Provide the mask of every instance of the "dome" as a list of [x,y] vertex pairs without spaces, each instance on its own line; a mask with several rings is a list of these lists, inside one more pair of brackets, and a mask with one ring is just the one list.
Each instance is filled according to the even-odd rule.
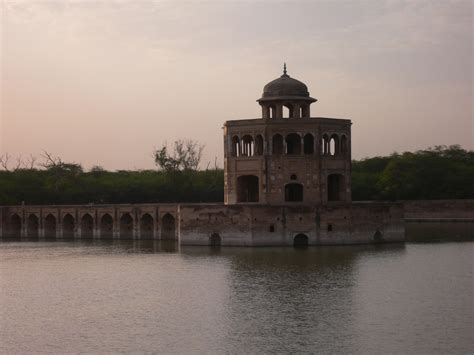
[[287,73],[285,64],[283,75],[265,85],[263,91],[262,98],[258,100],[259,102],[263,101],[278,100],[284,100],[293,99],[309,101],[313,102],[317,100],[310,97],[307,86],[300,81],[290,77]]

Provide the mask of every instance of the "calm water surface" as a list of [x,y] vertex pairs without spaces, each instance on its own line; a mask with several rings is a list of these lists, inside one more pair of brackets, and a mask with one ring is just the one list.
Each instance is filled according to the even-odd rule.
[[291,248],[223,248],[219,250],[195,247],[187,248],[153,242],[115,242],[107,244],[96,242],[0,242],[0,353],[48,352],[53,353],[76,352],[245,353],[283,353],[296,352],[343,353],[473,353],[473,242],[367,246],[323,247],[300,250]]

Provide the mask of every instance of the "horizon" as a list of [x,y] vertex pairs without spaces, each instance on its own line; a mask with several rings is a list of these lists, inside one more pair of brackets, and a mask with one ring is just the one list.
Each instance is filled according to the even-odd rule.
[[[256,101],[261,95],[264,85],[281,75],[283,62],[287,63],[289,75],[305,83],[318,102],[312,105],[312,117],[335,117],[352,119],[352,160],[358,160],[400,152],[424,150],[437,145],[459,145],[466,150],[473,150],[474,138],[472,98],[472,3],[467,0],[448,3],[441,1],[398,2],[308,3],[187,3],[151,2],[129,3],[61,2],[43,3],[18,1],[2,3],[0,155],[7,153],[13,157],[33,155],[39,157],[44,150],[66,161],[81,164],[87,171],[96,164],[107,170],[155,170],[152,150],[181,138],[190,138],[205,145],[201,168],[218,158],[220,169],[223,165],[222,124],[229,119],[260,118],[261,110]],[[266,16],[271,5],[272,16]]]

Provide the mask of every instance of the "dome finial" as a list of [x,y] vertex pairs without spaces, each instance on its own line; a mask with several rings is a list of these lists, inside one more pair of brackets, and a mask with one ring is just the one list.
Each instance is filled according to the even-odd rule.
[[283,75],[287,75],[286,62],[284,62]]

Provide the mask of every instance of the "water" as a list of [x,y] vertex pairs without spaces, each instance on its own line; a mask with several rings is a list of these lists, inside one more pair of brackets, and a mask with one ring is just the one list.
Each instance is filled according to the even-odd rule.
[[317,247],[301,250],[290,248],[187,248],[153,242],[13,242],[0,242],[0,353],[48,352],[53,353],[78,352],[241,353],[282,353],[299,352],[338,353],[430,353],[472,353],[473,349],[473,242],[363,246]]

